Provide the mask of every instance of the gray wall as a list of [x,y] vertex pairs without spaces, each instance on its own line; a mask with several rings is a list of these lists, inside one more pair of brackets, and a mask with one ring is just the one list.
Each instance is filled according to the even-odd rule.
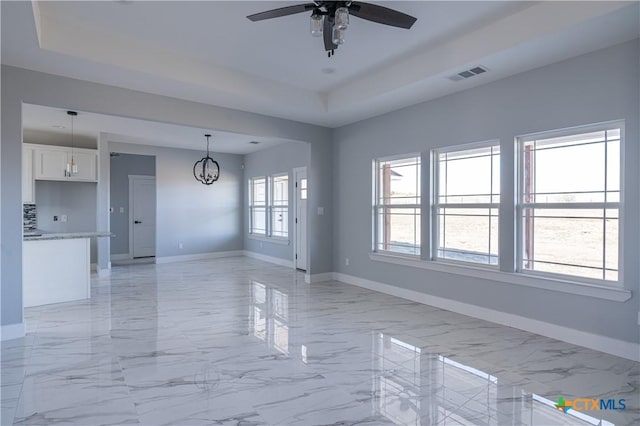
[[288,172],[289,176],[289,245],[276,244],[266,241],[249,238],[248,193],[243,197],[244,237],[244,248],[250,251],[287,260],[293,260],[293,222],[294,218],[293,211],[294,184],[292,170],[297,167],[309,166],[309,145],[305,143],[287,143],[249,154],[244,156],[244,181],[245,193],[248,186],[248,179],[260,176],[266,176]]
[[[144,155],[121,154],[117,156],[110,157],[110,194],[111,206],[113,210],[110,215],[110,231],[115,234],[110,240],[110,254],[129,254],[129,175],[136,175],[155,176],[155,157]],[[123,208],[122,212],[119,210]]]
[[[193,176],[193,164],[204,156],[204,151],[154,147],[152,146],[109,142],[109,150],[122,153],[154,156],[156,161],[157,221],[156,246],[156,256],[161,257],[238,250],[243,249],[242,201],[244,192],[242,164],[243,156],[239,155],[212,153],[211,155],[220,165],[220,179],[213,184],[208,186],[197,182]],[[183,243],[183,248],[179,249],[179,243]]]
[[[531,71],[473,89],[336,129],[334,133],[334,217],[334,265],[336,271],[417,291],[632,342],[638,342],[639,280],[639,172],[639,62],[640,42],[637,40]],[[505,247],[513,233],[514,218],[508,206],[514,204],[514,138],[518,135],[606,121],[626,119],[624,209],[624,286],[633,292],[633,298],[622,303],[574,295],[371,261],[368,257],[371,245],[371,163],[374,158],[409,152],[428,152],[431,148],[500,138],[503,176],[501,182],[502,200],[507,208],[501,211],[501,247]],[[513,261],[507,249],[504,261]],[[350,257],[350,266],[345,266],[344,257]]]
[[[204,129],[211,129],[279,139],[311,143],[311,157],[309,169],[309,184],[317,189],[309,194],[308,209],[313,212],[320,206],[325,207],[325,216],[309,215],[310,273],[328,272],[332,270],[332,190],[332,133],[330,129],[272,117],[89,82],[3,65],[1,72],[2,95],[1,112],[2,127],[0,136],[1,182],[0,194],[1,236],[0,264],[1,294],[1,325],[8,325],[22,323],[22,203],[21,184],[22,138],[22,102],[32,104],[178,124]],[[108,193],[100,189],[108,184],[108,171],[101,167],[98,202],[98,231],[108,230]],[[99,240],[99,263],[102,269],[108,260],[108,238]],[[104,158],[106,145],[99,140],[100,156]],[[178,254],[168,248],[165,255]],[[0,7],[9,7],[6,2],[1,2]],[[192,220],[191,215],[182,215]]]
[[[91,232],[96,231],[96,213],[97,191],[96,183],[80,182],[37,181],[35,185],[35,190],[38,228],[44,231],[53,232]],[[97,258],[96,239],[91,238],[91,262],[95,263]],[[61,222],[61,215],[67,215],[67,222]],[[53,215],[58,216],[59,221],[53,221]]]

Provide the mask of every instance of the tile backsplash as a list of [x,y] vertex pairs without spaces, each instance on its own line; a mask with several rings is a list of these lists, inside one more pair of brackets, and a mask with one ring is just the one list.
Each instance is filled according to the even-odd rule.
[[23,232],[32,231],[37,228],[37,221],[36,204],[23,204]]

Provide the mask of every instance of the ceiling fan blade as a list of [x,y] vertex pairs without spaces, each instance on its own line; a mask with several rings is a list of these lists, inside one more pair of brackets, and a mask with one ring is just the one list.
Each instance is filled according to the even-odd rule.
[[252,21],[258,21],[280,17],[291,15],[308,11],[313,10],[316,6],[312,2],[307,4],[303,4],[288,6],[259,13],[247,16],[248,19]]
[[398,27],[406,29],[410,29],[417,19],[417,18],[411,16],[395,10],[373,4],[358,2],[354,1],[349,8],[350,14],[359,18],[386,25]]
[[333,24],[329,16],[324,16],[323,31],[323,35],[325,51],[331,51],[337,49],[337,45],[333,44]]

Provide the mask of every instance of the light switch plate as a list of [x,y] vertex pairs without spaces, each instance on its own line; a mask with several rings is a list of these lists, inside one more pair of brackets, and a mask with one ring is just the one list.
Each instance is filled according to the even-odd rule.
[[61,215],[60,217],[60,221],[63,222],[67,222],[68,218],[68,216],[66,215]]
[[324,215],[324,207],[318,207],[317,210],[317,214],[320,215]]
[[119,210],[120,213],[124,213],[124,209],[125,211],[124,207],[120,207]]

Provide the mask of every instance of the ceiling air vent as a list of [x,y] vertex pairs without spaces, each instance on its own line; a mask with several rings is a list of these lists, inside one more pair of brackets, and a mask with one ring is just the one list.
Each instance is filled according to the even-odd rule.
[[256,145],[261,143],[258,141],[251,141],[248,143]]
[[449,77],[450,80],[455,81],[459,81],[484,73],[488,71],[488,69],[482,66],[477,66],[470,69],[460,72]]

